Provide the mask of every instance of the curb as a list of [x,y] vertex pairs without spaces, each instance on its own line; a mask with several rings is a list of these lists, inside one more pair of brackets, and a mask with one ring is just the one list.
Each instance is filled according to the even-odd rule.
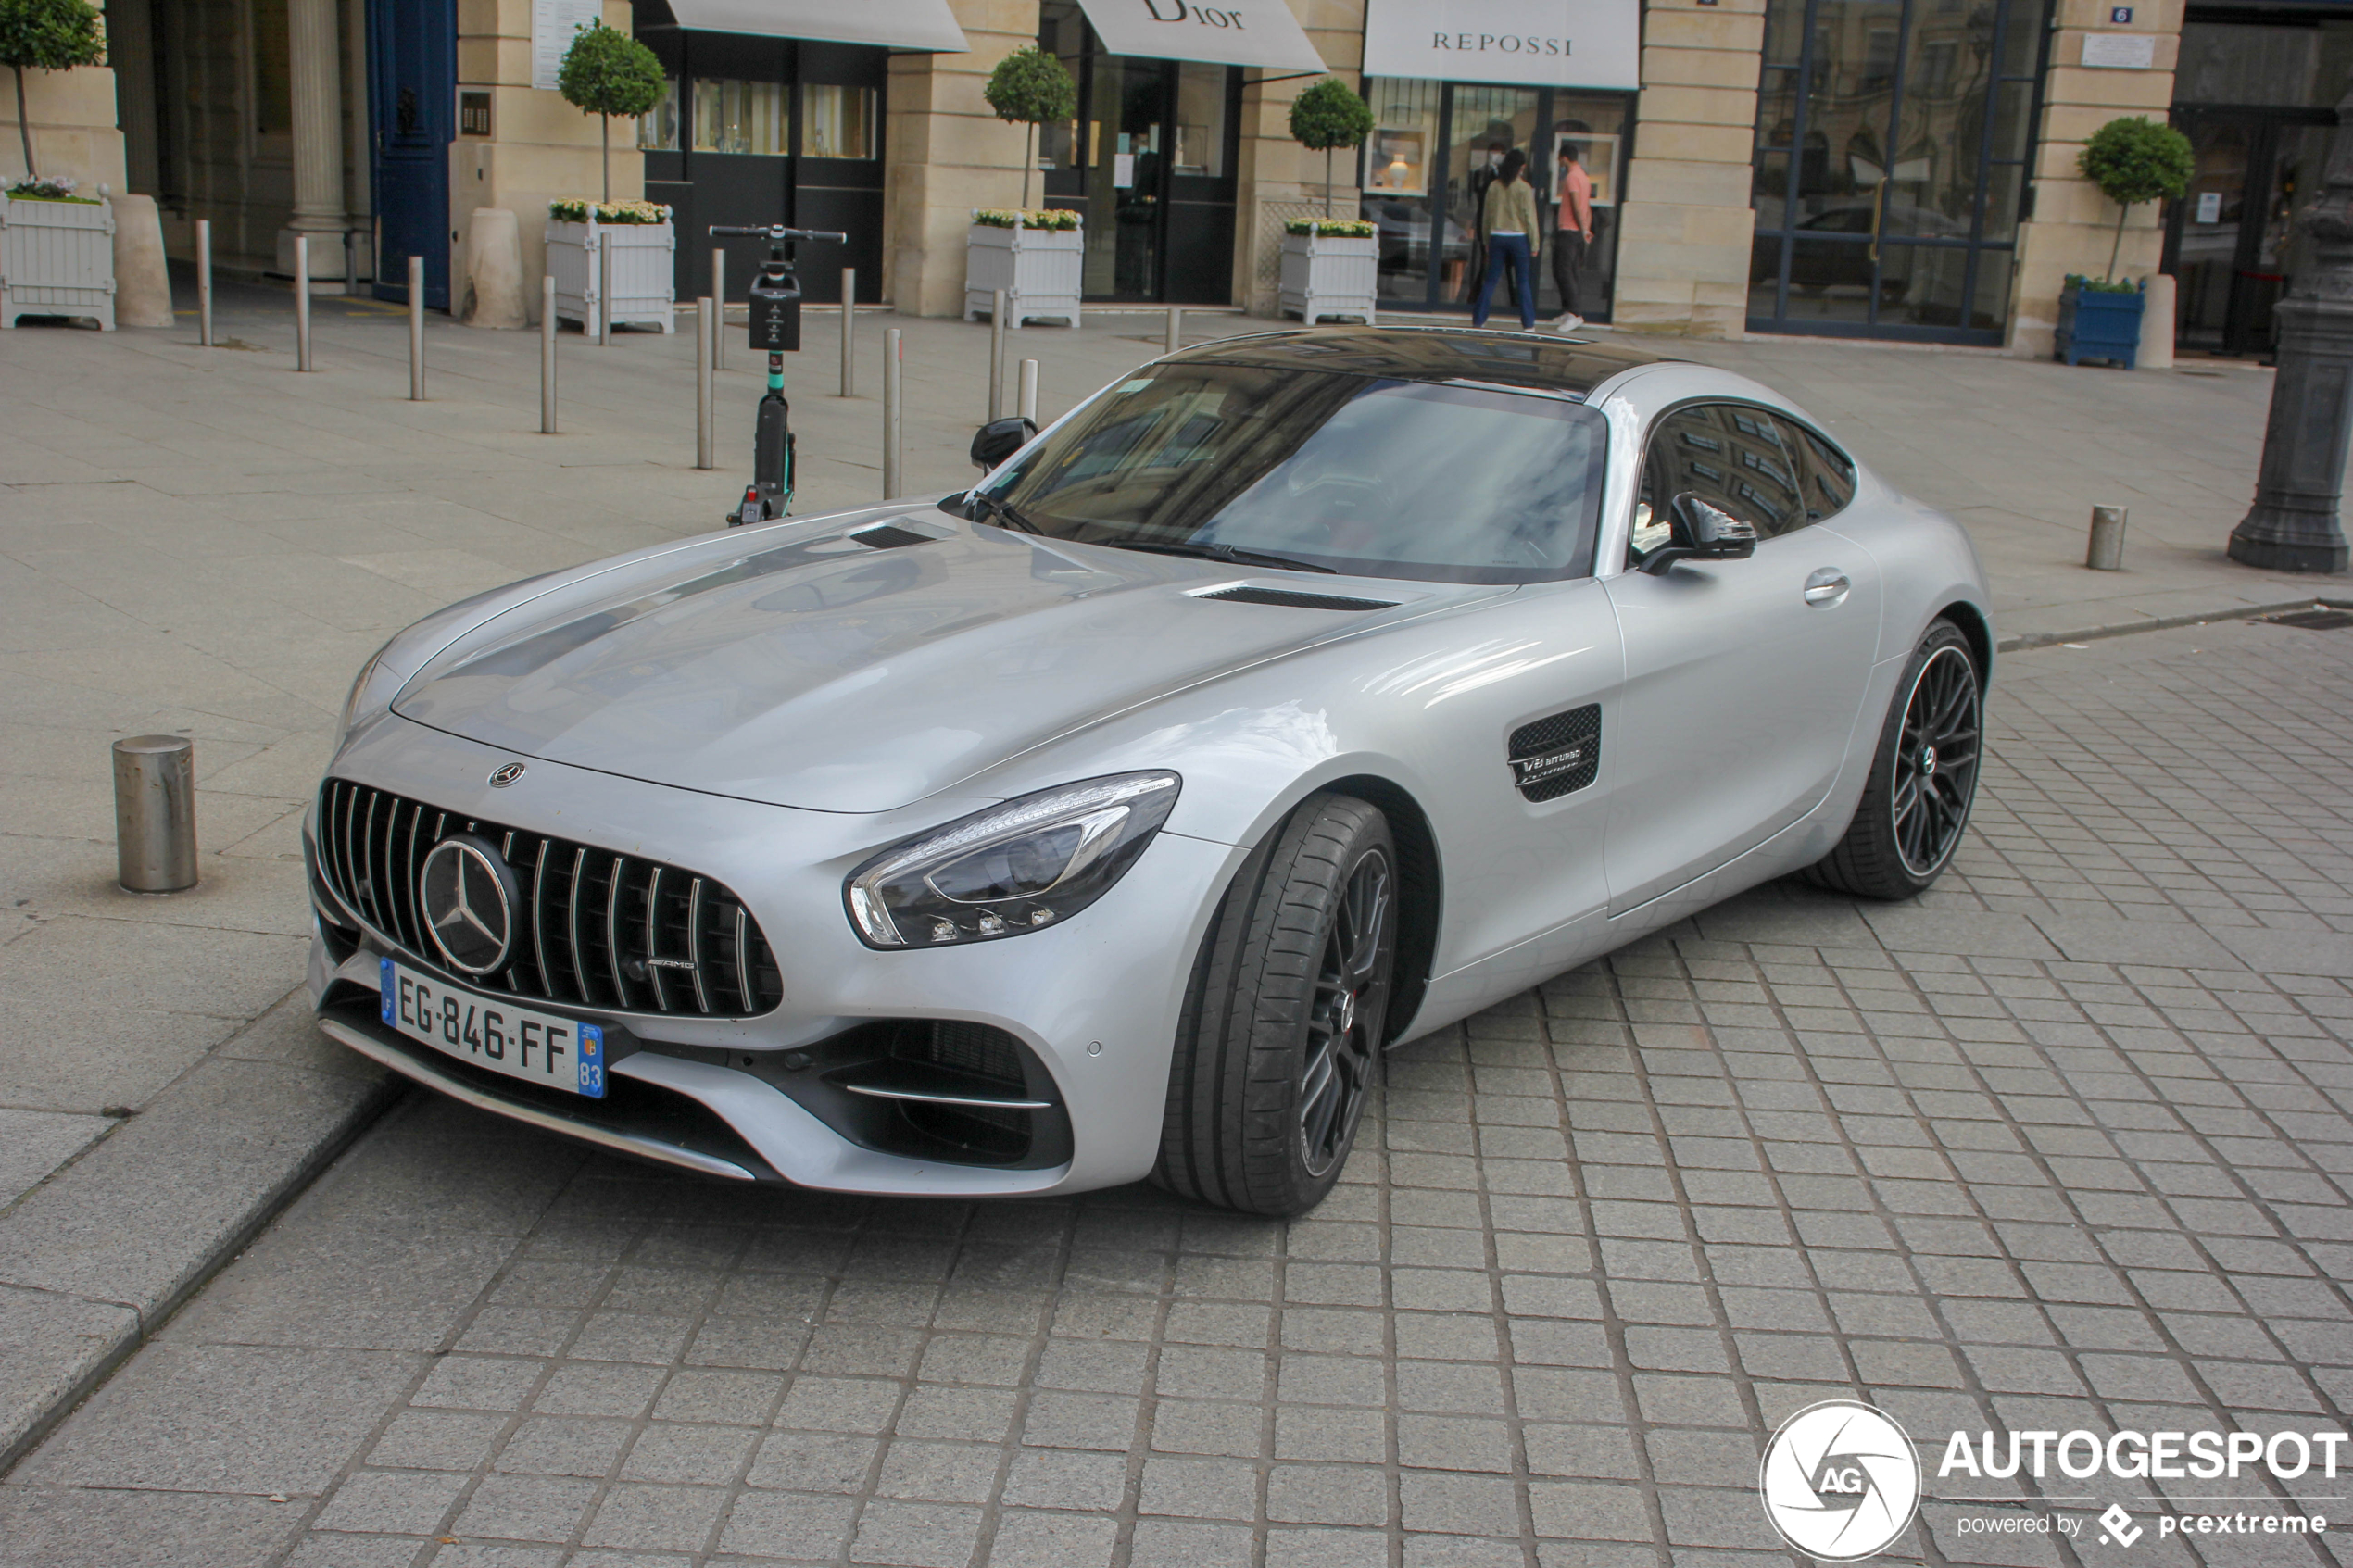
[[2027,651],[2067,643],[2084,642],[2228,621],[2250,619],[2317,608],[2353,609],[2353,601],[2315,595],[2280,603],[2245,607],[2158,618],[2147,618],[2081,630],[2034,633],[1998,641],[1996,653]]
[[267,1060],[226,1056],[239,1037],[219,1047],[140,1112],[0,1217],[0,1475],[9,1471],[287,1206],[336,1157],[401,1096],[407,1085],[311,1034],[310,1048]]

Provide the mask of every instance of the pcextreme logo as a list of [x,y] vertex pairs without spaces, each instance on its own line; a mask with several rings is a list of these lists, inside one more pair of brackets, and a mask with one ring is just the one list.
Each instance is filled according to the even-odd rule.
[[1822,1561],[1849,1562],[1871,1556],[1892,1544],[1911,1524],[1921,1493],[1921,1469],[1910,1439],[1894,1421],[1872,1406],[1853,1400],[1828,1400],[1802,1409],[1774,1432],[1760,1464],[1760,1490],[1768,1519],[1791,1548]]

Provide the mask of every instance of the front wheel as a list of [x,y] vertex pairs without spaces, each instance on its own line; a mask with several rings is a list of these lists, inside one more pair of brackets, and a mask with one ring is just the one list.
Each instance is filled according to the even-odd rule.
[[1381,811],[1353,797],[1311,797],[1244,863],[1212,920],[1196,961],[1179,1025],[1155,1183],[1177,1193],[1227,1208],[1272,1216],[1294,1216],[1315,1207],[1339,1180],[1369,1097],[1384,1035],[1395,960],[1399,878],[1393,839]]
[[1952,622],[1940,620],[1925,634],[1907,666],[1888,715],[1862,799],[1847,833],[1831,854],[1805,873],[1816,884],[1858,896],[1893,900],[1912,897],[1931,885],[1947,867],[1966,828],[1977,787],[1982,753],[1982,680],[1969,641]]

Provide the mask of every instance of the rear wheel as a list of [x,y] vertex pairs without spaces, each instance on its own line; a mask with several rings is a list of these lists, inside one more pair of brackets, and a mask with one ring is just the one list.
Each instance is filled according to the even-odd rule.
[[1370,1094],[1394,974],[1398,858],[1386,819],[1378,809],[1350,797],[1311,797],[1244,863],[1219,906],[1196,961],[1179,1027],[1155,1183],[1185,1196],[1245,1211],[1282,1217],[1305,1212],[1327,1196],[1344,1165]]
[[1906,669],[1885,723],[1862,800],[1845,835],[1831,854],[1805,873],[1816,884],[1863,897],[1898,900],[1915,896],[1932,884],[1947,867],[1967,825],[1979,777],[1982,750],[1982,682],[1969,638],[1949,621],[1940,620],[1926,633]]

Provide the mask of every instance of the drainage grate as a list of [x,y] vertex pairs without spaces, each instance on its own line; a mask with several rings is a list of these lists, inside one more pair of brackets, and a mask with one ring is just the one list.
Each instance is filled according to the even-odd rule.
[[2267,623],[2320,631],[2353,628],[2353,611],[2344,608],[2317,606],[2310,609],[2260,618]]

